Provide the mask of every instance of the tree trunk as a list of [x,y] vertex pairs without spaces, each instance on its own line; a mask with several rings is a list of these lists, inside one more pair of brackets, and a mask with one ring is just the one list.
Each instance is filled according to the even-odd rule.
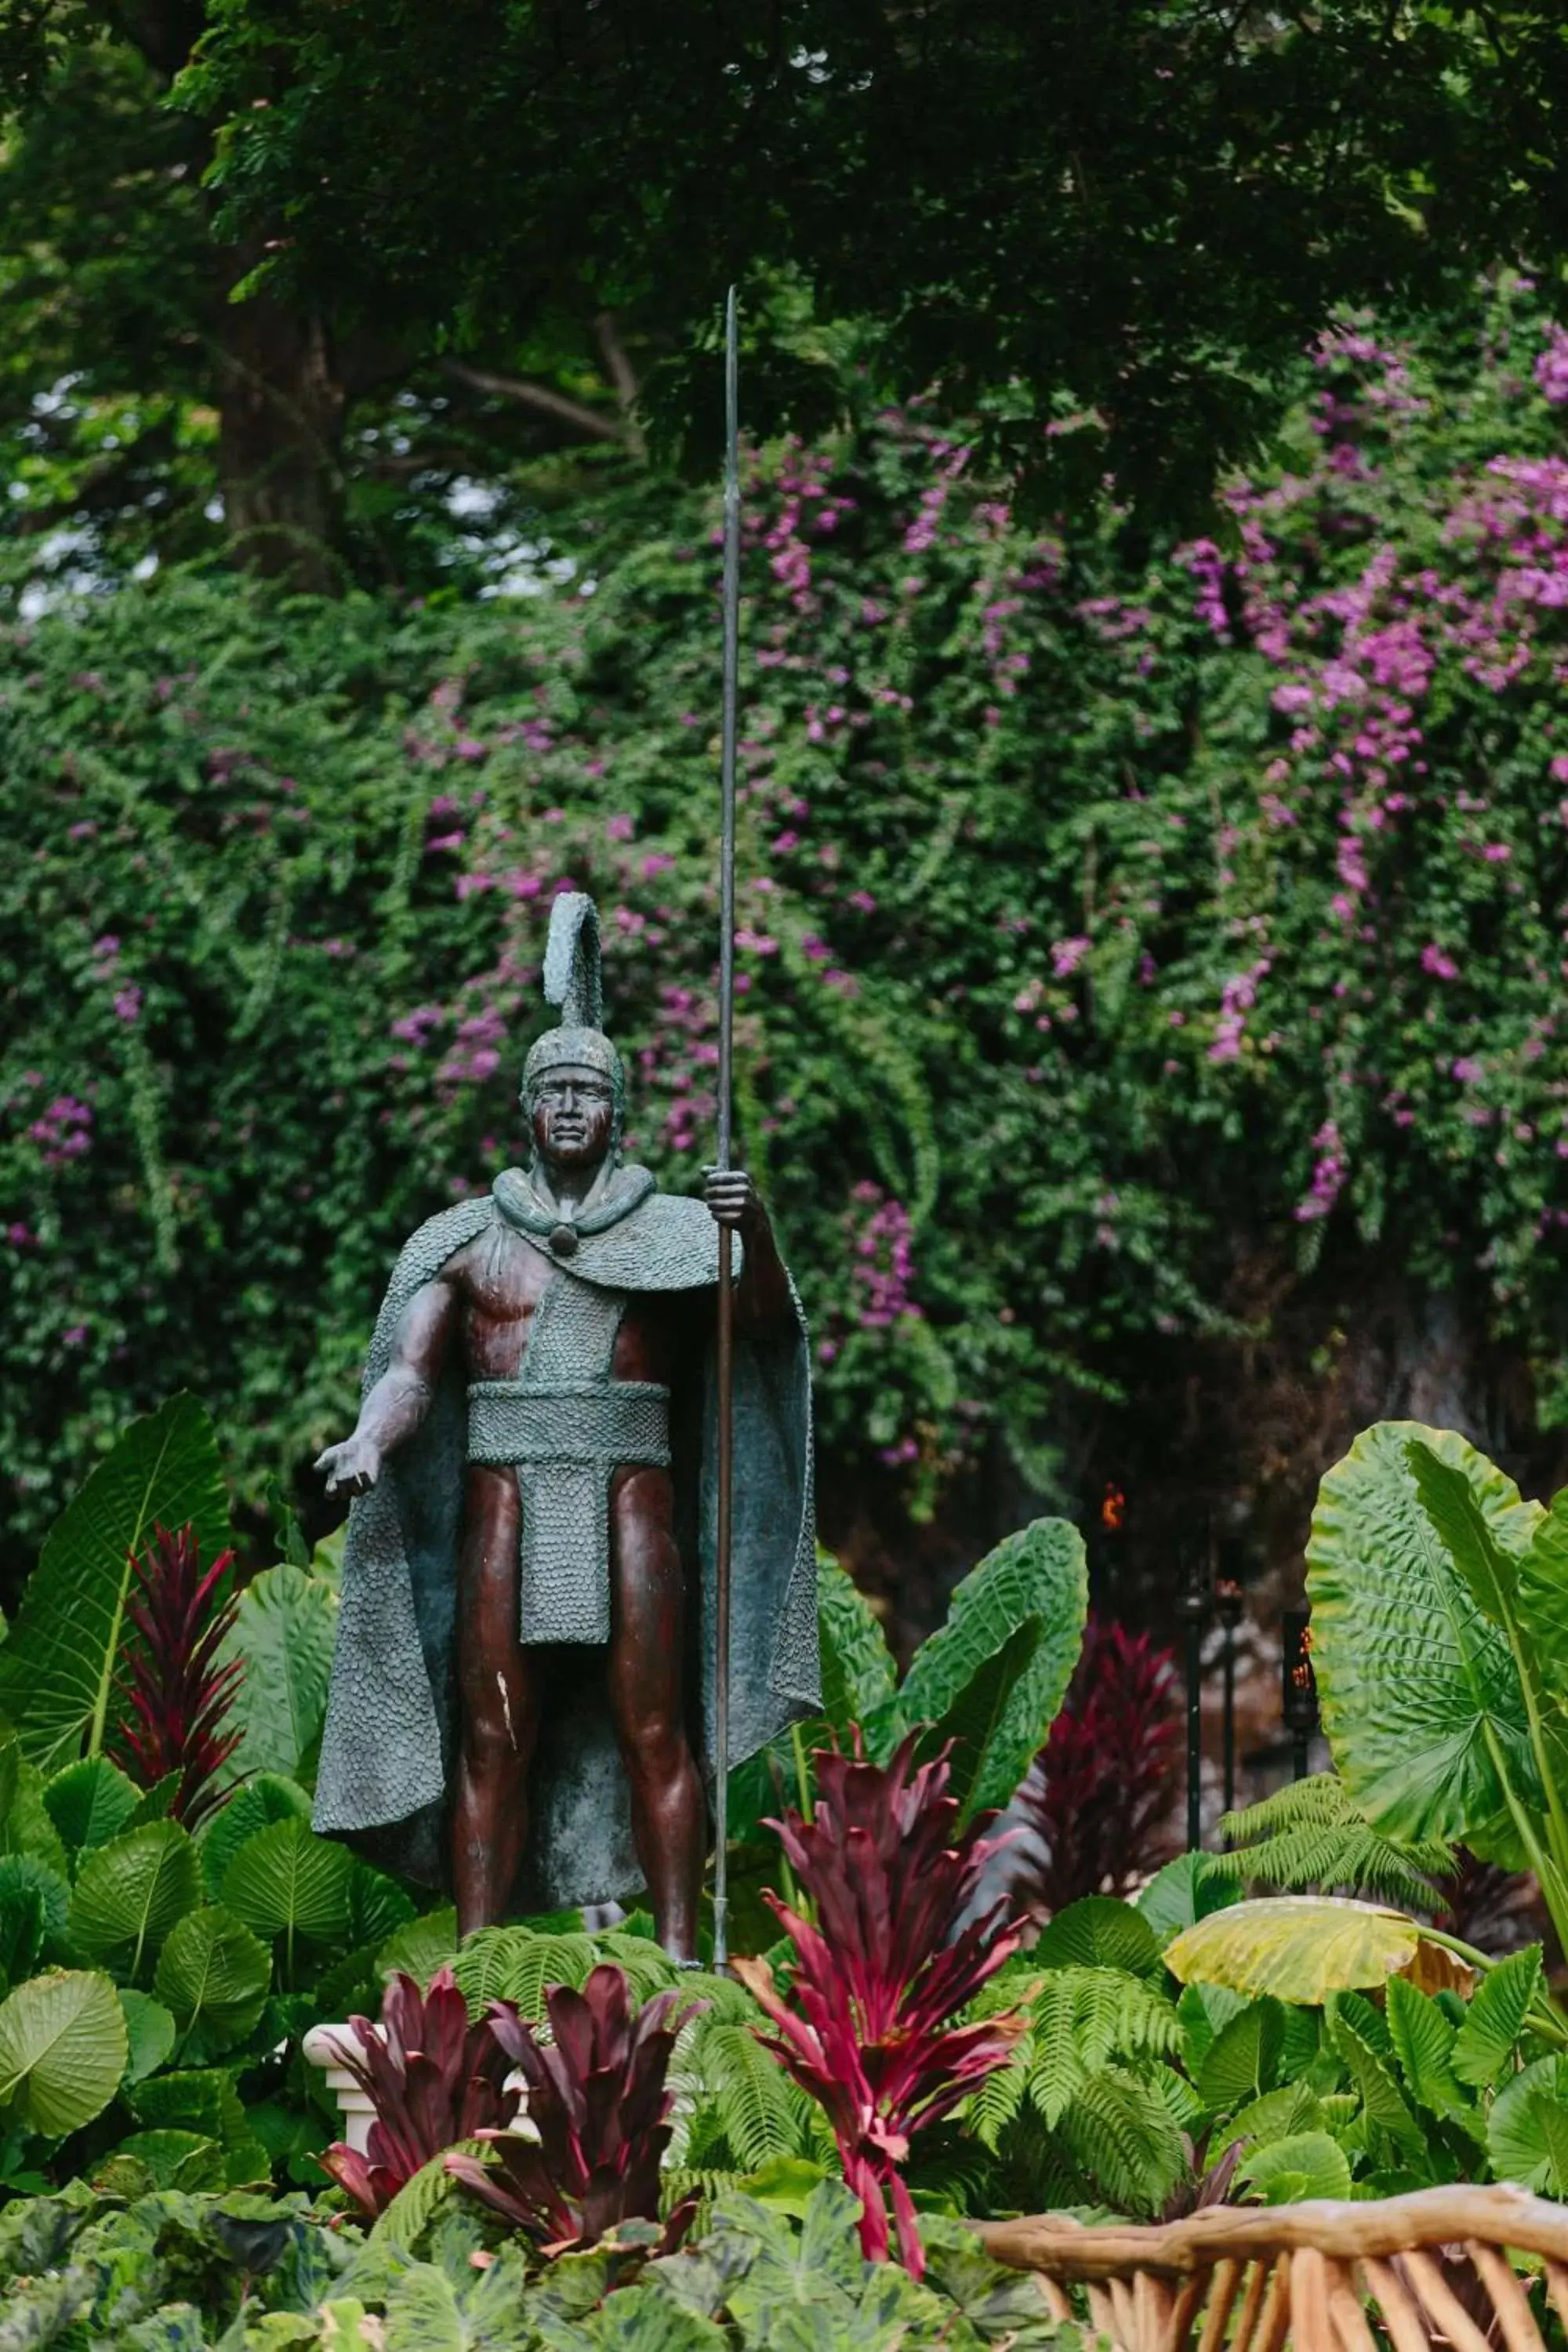
[[226,309],[220,360],[219,467],[232,554],[243,568],[303,591],[334,594],[343,583],[335,549],[342,499],[341,444],[346,397],[324,325],[318,314],[292,312],[263,295]]

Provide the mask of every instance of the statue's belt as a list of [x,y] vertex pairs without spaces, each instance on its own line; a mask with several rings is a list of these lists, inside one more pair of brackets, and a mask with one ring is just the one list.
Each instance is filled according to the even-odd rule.
[[471,1463],[516,1467],[521,1494],[520,1566],[520,1639],[524,1644],[608,1643],[612,1633],[608,1500],[613,1472],[626,1465],[669,1466],[669,1391],[659,1384],[605,1380],[562,1385],[508,1381],[473,1382],[468,1389],[468,1458]]
[[529,1385],[519,1380],[472,1382],[468,1388],[468,1460],[502,1466],[559,1465],[609,1470],[626,1465],[669,1465],[669,1390],[651,1382],[607,1381],[558,1388]]

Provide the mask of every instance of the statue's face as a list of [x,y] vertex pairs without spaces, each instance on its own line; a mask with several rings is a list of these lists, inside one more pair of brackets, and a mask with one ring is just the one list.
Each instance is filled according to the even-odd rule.
[[603,1160],[609,1148],[614,1118],[614,1099],[610,1084],[600,1074],[587,1069],[566,1066],[547,1070],[533,1089],[532,1129],[535,1143],[546,1162],[571,1170],[592,1166]]

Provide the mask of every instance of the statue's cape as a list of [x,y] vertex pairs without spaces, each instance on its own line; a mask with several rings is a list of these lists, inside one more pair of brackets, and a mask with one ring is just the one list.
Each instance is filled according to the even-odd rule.
[[[447,1878],[445,1809],[456,1758],[455,1621],[467,1432],[466,1380],[454,1353],[419,1432],[389,1458],[376,1486],[352,1505],[343,1559],[342,1606],[317,1785],[314,1827],[349,1839],[377,1862],[431,1885]],[[731,1769],[820,1706],[808,1346],[798,1301],[794,1319],[773,1328],[736,1328],[729,1763]],[[508,1171],[490,1195],[465,1202],[426,1221],[402,1251],[382,1307],[363,1371],[365,1394],[388,1368],[396,1325],[411,1297],[454,1255],[500,1218],[524,1231],[545,1255],[588,1283],[631,1293],[706,1292],[718,1281],[718,1230],[703,1203],[658,1192],[646,1170],[623,1168],[598,1212],[579,1220],[576,1250],[558,1258],[524,1176]],[[603,1649],[552,1647],[545,1717],[530,1776],[530,1843],[515,1900],[521,1912],[546,1911],[626,1896],[643,1883],[631,1839],[628,1796],[608,1713]],[[690,1735],[711,1791],[715,1763],[714,1622],[717,1401],[711,1335],[698,1375],[671,1397],[678,1519],[689,1582]]]

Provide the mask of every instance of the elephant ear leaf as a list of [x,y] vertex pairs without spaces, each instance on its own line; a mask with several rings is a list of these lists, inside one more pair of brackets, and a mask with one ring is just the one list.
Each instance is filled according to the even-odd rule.
[[204,1557],[214,1557],[228,1541],[226,1496],[212,1424],[195,1399],[181,1393],[152,1415],[132,1422],[51,1528],[26,1589],[16,1622],[0,1650],[0,1715],[16,1727],[24,1756],[48,1773],[103,1747],[134,1556],[150,1540],[155,1522],[174,1528],[192,1522]]
[[1060,1519],[1041,1519],[1005,1540],[955,1588],[945,1623],[921,1646],[897,1696],[896,1710],[903,1725],[942,1722],[974,1682],[983,1664],[1007,1650],[1031,1619],[1038,1621],[1039,1634],[994,1721],[972,1780],[969,1811],[1005,1805],[1016,1790],[1059,1709],[1081,1646],[1088,1601],[1086,1553],[1079,1530]]
[[1568,2056],[1555,2054],[1535,2062],[1512,2077],[1499,2094],[1488,2118],[1488,2145],[1496,2178],[1557,2197],[1568,2196]]
[[[1540,1813],[1546,1804],[1530,1739],[1525,1694],[1508,1633],[1477,1600],[1477,1584],[1500,1601],[1500,1583],[1516,1575],[1542,1515],[1499,1469],[1457,1434],[1407,1423],[1384,1423],[1364,1432],[1322,1481],[1307,1551],[1314,1658],[1325,1731],[1345,1786],[1371,1825],[1388,1838],[1464,1842],[1484,1858],[1515,1864],[1521,1858],[1503,1776],[1528,1810]],[[1485,1540],[1483,1550],[1469,1516],[1455,1505],[1452,1481],[1427,1477],[1443,1525],[1435,1525],[1410,1463],[1412,1444],[1467,1483]],[[1462,1524],[1468,1543],[1462,1566],[1448,1547],[1447,1530]]]
[[1537,1527],[1530,1548],[1520,1559],[1518,1570],[1518,1603],[1521,1622],[1536,1661],[1542,1683],[1548,1691],[1568,1692],[1568,1488],[1563,1488]]
[[818,1603],[824,1717],[841,1740],[892,1697],[896,1680],[894,1664],[879,1624],[868,1601],[838,1562],[826,1552],[818,1558]]
[[1183,1983],[1213,1986],[1252,1997],[1269,1992],[1284,2001],[1314,2007],[1339,1990],[1378,1986],[1414,1961],[1422,1941],[1418,1926],[1403,1914],[1335,1897],[1276,1896],[1242,1903],[1205,1917],[1183,1932],[1164,1949],[1164,1964]]
[[324,1717],[339,1605],[327,1585],[298,1568],[286,1565],[260,1572],[241,1594],[235,1622],[224,1644],[219,1663],[243,1662],[228,1719],[241,1733],[240,1743],[226,1770],[225,1780],[244,1780],[261,1771],[300,1780],[302,1765],[318,1740]]
[[165,1821],[148,1823],[96,1850],[84,1859],[71,1898],[69,1922],[70,1944],[82,1958],[104,1963],[132,1983],[151,1972],[172,1928],[200,1902],[200,1863],[188,1834],[175,1822]]
[[1031,1617],[1015,1630],[999,1649],[983,1657],[970,1679],[922,1744],[933,1750],[944,1745],[951,1746],[950,1791],[959,1801],[961,1825],[979,1811],[1005,1805],[1023,1776],[1022,1769],[1009,1781],[1013,1758],[1004,1738],[1007,1713],[1019,1684],[1032,1664],[1044,1633],[1039,1619]]
[[53,1971],[26,1979],[0,2004],[0,2104],[10,2107],[30,2129],[50,2137],[62,2137],[92,2121],[113,2098],[127,2067],[129,2042],[125,2015],[110,1979],[94,1971]]

